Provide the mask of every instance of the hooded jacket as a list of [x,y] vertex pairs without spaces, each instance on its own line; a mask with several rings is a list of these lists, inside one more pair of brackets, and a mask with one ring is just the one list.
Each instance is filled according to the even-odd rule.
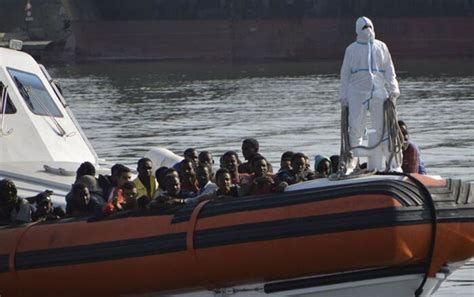
[[[340,74],[341,78],[340,97],[342,102],[354,99],[366,99],[370,97],[375,97],[384,99],[390,96],[397,98],[400,94],[395,72],[390,53],[385,43],[375,39],[375,30],[371,20],[365,17],[360,17],[356,22],[356,27],[357,39],[346,48],[344,59]],[[370,27],[364,29],[366,25]]]

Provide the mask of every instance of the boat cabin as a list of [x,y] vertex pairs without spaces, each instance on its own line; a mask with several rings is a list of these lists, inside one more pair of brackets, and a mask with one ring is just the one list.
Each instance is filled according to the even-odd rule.
[[44,67],[40,65],[29,55],[20,51],[0,47],[0,178],[12,178],[22,190],[21,196],[37,193],[49,188],[64,197],[63,192],[68,190],[74,179],[75,171],[81,162],[88,161],[98,166],[98,157],[79,126],[59,90]]

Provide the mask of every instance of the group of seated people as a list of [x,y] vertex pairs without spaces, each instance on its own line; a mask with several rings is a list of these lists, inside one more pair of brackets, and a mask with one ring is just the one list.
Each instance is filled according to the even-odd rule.
[[[338,171],[339,163],[339,155],[334,155],[329,158],[321,155],[315,156],[314,171],[310,169],[310,160],[304,153],[287,151],[281,155],[279,172],[274,172],[271,164],[259,151],[259,144],[256,139],[248,138],[242,142],[242,153],[246,162],[241,162],[236,151],[228,151],[220,157],[219,169],[214,173],[215,162],[210,151],[197,152],[193,147],[185,150],[183,155],[184,159],[170,167],[161,167],[152,173],[153,163],[149,158],[141,158],[137,164],[137,177],[132,181],[132,170],[125,165],[115,164],[111,169],[111,175],[96,175],[96,169],[91,162],[83,162],[76,171],[76,179],[70,191],[66,196],[66,207],[65,211],[58,207],[54,207],[51,201],[51,191],[42,192],[34,197],[23,199],[17,196],[17,191],[14,182],[6,178],[0,181],[0,221],[19,222],[29,222],[39,220],[50,220],[59,219],[65,216],[102,216],[124,210],[153,209],[168,209],[187,204],[196,204],[202,201],[282,192],[290,185],[319,178],[324,178]],[[410,154],[410,161],[404,162],[404,167],[420,174],[419,152],[416,156]],[[405,150],[410,149],[417,152],[417,147],[408,142],[408,133],[406,128],[401,130],[406,136]]]
[[60,207],[55,207],[50,197],[54,192],[47,190],[32,197],[26,198],[22,198],[17,195],[17,187],[11,179],[2,179],[0,182],[0,225],[15,223],[28,223],[33,221],[48,220],[56,220],[62,218],[66,215],[65,211]]

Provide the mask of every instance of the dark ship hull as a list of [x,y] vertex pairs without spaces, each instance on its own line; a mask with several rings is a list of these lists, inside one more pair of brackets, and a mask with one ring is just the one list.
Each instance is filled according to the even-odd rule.
[[387,43],[394,57],[461,57],[472,56],[474,52],[474,3],[470,1],[457,1],[439,0],[435,1],[393,0],[369,1],[290,0],[254,1],[200,1],[186,0],[180,1],[158,0],[126,1],[96,0],[63,0],[63,4],[71,16],[77,57],[81,59],[216,59],[232,61],[262,59],[315,59],[342,58],[346,46],[355,39],[354,24],[357,17],[363,15],[373,19],[377,37]]

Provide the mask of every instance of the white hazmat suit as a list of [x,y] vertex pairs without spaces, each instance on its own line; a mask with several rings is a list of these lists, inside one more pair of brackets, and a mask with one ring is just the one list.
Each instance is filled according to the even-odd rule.
[[[388,49],[385,43],[375,39],[374,27],[370,19],[363,17],[359,17],[356,22],[356,26],[357,40],[351,44],[346,49],[344,59],[341,69],[341,74],[340,98],[342,105],[349,107],[349,116],[348,120],[349,132],[349,139],[351,148],[361,145],[366,123],[366,115],[369,111],[372,123],[372,127],[375,131],[374,135],[378,140],[382,136],[384,121],[384,110],[383,105],[385,100],[389,99],[395,101],[400,94],[395,72],[391,57]],[[387,161],[389,157],[389,153],[387,148],[382,148],[382,153]],[[353,153],[356,157],[360,156],[356,148]],[[381,143],[386,147],[387,141]],[[386,168],[374,168],[379,170],[383,170]]]

